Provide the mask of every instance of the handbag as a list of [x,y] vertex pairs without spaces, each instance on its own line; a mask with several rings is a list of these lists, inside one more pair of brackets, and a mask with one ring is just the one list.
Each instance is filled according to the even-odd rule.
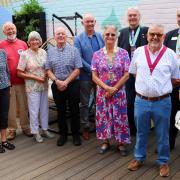
[[175,126],[180,132],[180,111],[177,111],[175,118]]

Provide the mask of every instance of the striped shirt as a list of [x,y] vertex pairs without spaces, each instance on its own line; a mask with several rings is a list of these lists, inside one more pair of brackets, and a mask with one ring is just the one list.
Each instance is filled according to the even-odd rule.
[[82,63],[80,55],[78,49],[66,43],[66,45],[62,48],[54,47],[50,47],[48,50],[48,59],[44,69],[48,70],[49,69],[53,71],[54,75],[60,80],[64,80],[71,74],[74,69],[83,67],[82,66]]
[[0,89],[2,89],[6,88],[10,86],[10,79],[8,67],[7,62],[7,58],[6,54],[4,50],[0,49]]

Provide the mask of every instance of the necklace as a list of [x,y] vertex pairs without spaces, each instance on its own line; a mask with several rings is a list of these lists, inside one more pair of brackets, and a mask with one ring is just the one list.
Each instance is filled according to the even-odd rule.
[[114,76],[113,67],[116,55],[119,49],[118,47],[114,48],[113,51],[112,60],[110,60],[110,59],[107,52],[106,48],[104,46],[103,51],[105,55],[106,60],[109,71],[108,73],[109,79],[109,80],[113,80],[114,78]]

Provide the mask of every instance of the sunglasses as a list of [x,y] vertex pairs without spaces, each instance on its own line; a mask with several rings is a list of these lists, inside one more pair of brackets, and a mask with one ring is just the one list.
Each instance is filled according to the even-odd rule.
[[164,35],[160,33],[149,33],[149,35],[153,37],[158,36],[156,37],[160,38]]
[[117,35],[113,33],[106,33],[105,36],[110,37],[108,36],[114,37]]

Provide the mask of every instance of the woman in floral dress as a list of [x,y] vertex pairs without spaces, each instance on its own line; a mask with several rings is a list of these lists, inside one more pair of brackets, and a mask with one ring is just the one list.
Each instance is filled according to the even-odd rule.
[[42,44],[42,40],[38,32],[34,31],[33,31],[29,34],[28,39],[28,41],[29,49],[21,53],[19,63],[17,68],[18,72],[17,71],[18,76],[25,79],[25,83],[27,95],[29,113],[30,117],[30,121],[31,133],[34,134],[34,137],[37,142],[43,142],[43,138],[39,132],[39,118],[40,116],[41,127],[43,131],[42,135],[47,138],[51,138],[54,136],[47,130],[48,128],[48,86],[45,68],[45,64],[47,59],[47,55],[44,49],[39,48]]
[[92,61],[92,74],[93,80],[97,85],[96,108],[96,134],[98,139],[103,141],[103,142],[100,148],[99,153],[104,154],[110,147],[109,141],[113,136],[118,143],[118,149],[122,156],[128,155],[124,145],[130,143],[130,133],[127,116],[126,97],[124,84],[128,80],[129,76],[128,72],[130,60],[127,51],[123,49],[115,47],[115,45],[117,38],[117,29],[114,25],[110,25],[105,27],[104,33],[103,35],[105,43],[105,47],[94,53]]

